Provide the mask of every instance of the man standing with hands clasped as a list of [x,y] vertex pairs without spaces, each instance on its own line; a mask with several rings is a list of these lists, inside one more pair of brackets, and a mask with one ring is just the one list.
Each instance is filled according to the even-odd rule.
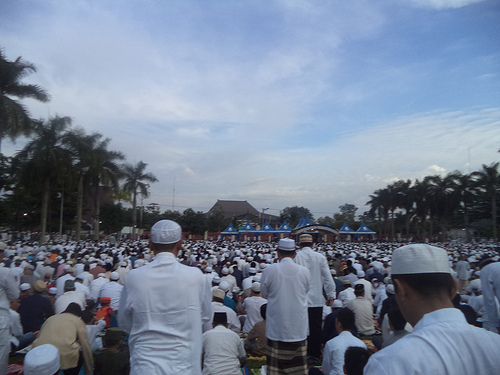
[[334,282],[325,256],[315,251],[311,248],[313,244],[313,238],[311,234],[302,234],[299,238],[299,244],[300,248],[295,259],[296,263],[305,267],[309,270],[311,279],[310,282],[310,289],[307,296],[308,308],[309,330],[307,353],[310,361],[314,364],[320,362],[321,354],[321,340],[323,312],[323,307],[326,301],[324,295],[328,297],[328,304],[331,305],[336,295],[336,286]]
[[308,269],[293,262],[296,254],[294,240],[286,238],[279,241],[278,250],[278,257],[279,263],[273,264],[263,270],[261,281],[261,295],[268,300],[267,313],[266,335],[268,339],[267,372],[269,375],[282,374],[293,374],[302,375],[307,373],[307,343],[306,339],[308,335],[308,307],[307,298],[310,282],[310,274]]
[[393,344],[371,356],[364,370],[364,375],[381,374],[431,374],[476,375],[497,374],[500,367],[500,335],[485,330],[468,324],[462,312],[453,306],[452,299],[457,293],[457,284],[452,277],[447,253],[444,249],[424,244],[402,246],[394,251],[392,257],[392,278],[395,288],[396,301],[404,317],[414,328],[413,333],[405,336]]
[[169,374],[198,375],[202,373],[201,367],[202,355],[202,323],[210,321],[211,307],[211,297],[209,280],[196,268],[188,267],[178,262],[177,256],[182,246],[182,229],[176,222],[169,220],[161,220],[151,227],[151,248],[156,256],[151,263],[130,272],[125,282],[121,297],[118,318],[120,328],[129,333],[131,375],[160,374]]

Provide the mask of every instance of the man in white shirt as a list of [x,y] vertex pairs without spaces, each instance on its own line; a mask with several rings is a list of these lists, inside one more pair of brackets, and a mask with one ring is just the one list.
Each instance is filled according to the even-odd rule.
[[65,269],[65,274],[59,277],[56,281],[55,286],[57,289],[57,295],[55,296],[60,297],[64,292],[64,287],[66,280],[75,280],[73,267],[69,267]]
[[485,328],[493,332],[500,333],[500,322],[497,302],[500,301],[500,262],[493,262],[490,258],[480,263],[481,271],[480,275],[482,294],[483,292],[483,302],[485,314],[484,319],[484,324]]
[[267,370],[270,375],[282,373],[288,371],[305,374],[307,370],[307,363],[308,307],[307,295],[310,287],[310,274],[308,269],[294,262],[295,254],[295,241],[287,238],[280,240],[278,247],[278,262],[264,269],[261,280],[261,295],[268,300],[267,313],[266,335],[268,339]]
[[233,375],[241,373],[241,368],[244,364],[246,360],[246,353],[243,347],[243,343],[237,334],[229,329],[227,320],[226,313],[222,312],[215,312],[213,320],[213,329],[209,330],[203,334],[202,339],[203,357],[203,375]]
[[314,362],[318,361],[321,357],[321,341],[322,315],[323,307],[327,301],[325,299],[324,294],[327,296],[330,306],[336,295],[336,287],[332,277],[325,256],[312,250],[313,238],[311,234],[302,234],[299,238],[300,252],[299,250],[294,262],[305,267],[309,270],[311,276],[309,292],[307,296],[308,304],[308,314],[309,328],[308,345],[307,349],[309,358]]
[[335,326],[339,335],[328,341],[325,346],[323,355],[322,370],[323,374],[328,375],[340,375],[344,374],[343,368],[344,364],[344,355],[347,348],[352,346],[361,347],[367,349],[366,344],[361,340],[353,336],[351,332],[355,325],[355,319],[354,314],[349,308],[342,308],[337,314]]
[[246,333],[250,332],[250,331],[257,322],[263,320],[260,312],[261,306],[267,302],[267,300],[260,296],[260,290],[261,287],[259,282],[254,282],[251,287],[252,291],[252,296],[247,298],[243,302],[243,306],[246,312],[246,319],[243,328],[243,332]]
[[99,297],[100,291],[103,285],[110,282],[109,279],[106,278],[104,273],[99,273],[97,278],[91,282],[90,287],[90,295],[91,299],[96,303]]
[[118,283],[119,278],[120,280],[120,276],[116,271],[110,274],[110,283],[105,283],[101,286],[99,294],[99,298],[106,297],[110,297],[111,299],[110,307],[115,311],[119,311],[120,298],[123,290],[123,286]]
[[500,345],[500,335],[468,324],[462,312],[453,306],[452,299],[456,294],[457,285],[452,276],[447,252],[443,249],[425,244],[414,244],[395,249],[392,255],[392,278],[395,286],[396,300],[404,317],[414,328],[412,333],[371,356],[364,370],[364,374],[404,374],[410,372],[416,374],[425,374],[484,375],[497,373],[500,366],[500,357],[497,352]]
[[121,296],[118,316],[119,326],[130,335],[129,339],[131,374],[136,375],[154,374],[159,375],[168,374],[198,375],[202,373],[202,324],[210,320],[211,309],[210,304],[210,282],[197,268],[186,266],[178,262],[177,257],[182,247],[182,229],[178,224],[170,220],[161,220],[151,227],[150,247],[155,254],[154,260],[146,265],[129,272]]
[[66,280],[64,287],[64,293],[56,299],[54,307],[55,314],[59,314],[66,310],[66,309],[70,303],[77,303],[81,308],[81,310],[84,310],[86,306],[86,300],[84,294],[76,291],[75,284],[75,280]]
[[[221,289],[217,288],[212,291],[213,301],[211,305],[212,310],[211,312],[211,316],[213,319],[213,314],[217,312],[222,312],[226,313],[227,317],[228,325],[229,329],[239,334],[241,330],[241,323],[237,316],[236,312],[229,307],[223,304],[225,295],[225,292]],[[212,318],[209,322],[208,320],[204,325],[203,331],[206,332],[212,328]]]

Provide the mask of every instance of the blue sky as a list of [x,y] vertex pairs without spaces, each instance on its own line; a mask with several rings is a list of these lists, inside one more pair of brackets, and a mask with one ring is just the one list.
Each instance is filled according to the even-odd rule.
[[[124,152],[130,164],[143,160],[158,179],[145,203],[159,203],[164,208],[207,210],[219,199],[246,199],[259,210],[270,207],[269,213],[276,214],[287,205],[307,206],[316,218],[338,212],[338,206],[347,202],[357,205],[361,214],[369,194],[395,180],[421,178],[426,175],[460,170],[467,173],[500,159],[500,2],[493,0],[213,1],[42,1],[4,0],[0,5],[0,45],[10,60],[20,55],[37,66],[38,71],[26,79],[47,89],[53,98],[48,105],[25,100],[33,116],[40,117],[57,114],[72,116],[76,125],[111,138],[111,148]],[[2,144],[5,154],[22,148],[22,140],[14,144]]]

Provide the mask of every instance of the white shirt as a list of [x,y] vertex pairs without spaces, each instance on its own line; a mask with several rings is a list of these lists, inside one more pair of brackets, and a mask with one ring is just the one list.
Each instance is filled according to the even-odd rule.
[[56,280],[55,287],[57,288],[57,292],[56,297],[60,297],[64,292],[64,287],[66,279],[67,280],[75,280],[75,276],[74,278],[71,274],[67,274],[60,277]]
[[356,298],[354,291],[355,290],[351,287],[350,287],[343,290],[339,293],[338,299],[342,301],[343,307],[346,307],[348,302]]
[[323,354],[322,371],[324,375],[343,375],[344,357],[346,349],[352,346],[366,348],[366,344],[361,340],[353,336],[351,332],[347,331],[342,331],[339,335],[328,341],[325,345]]
[[100,291],[102,286],[105,284],[111,282],[105,277],[99,277],[97,278],[91,282],[90,289],[90,296],[92,300],[96,301],[99,297]]
[[361,278],[355,282],[353,287],[354,289],[354,286],[360,284],[364,285],[365,297],[371,304],[373,304],[372,287],[372,283],[367,280],[363,278]]
[[308,295],[308,307],[322,307],[326,301],[323,292],[323,290],[328,298],[335,298],[336,294],[336,287],[330,272],[326,258],[322,254],[315,252],[309,247],[304,247],[299,251],[294,259],[296,263],[305,267],[309,270],[311,276],[310,285],[310,289]]
[[256,275],[252,275],[248,277],[244,279],[243,278],[242,285],[242,289],[245,290],[249,288],[251,288],[253,281],[253,277]]
[[205,323],[203,327],[204,333],[212,328],[213,317],[215,312],[225,312],[227,317],[227,321],[230,329],[236,333],[240,333],[241,329],[241,323],[235,311],[222,303],[213,301],[211,305],[211,313],[210,320]]
[[266,335],[268,339],[286,342],[298,342],[306,339],[308,335],[308,309],[307,296],[310,284],[310,274],[308,269],[295,263],[291,257],[285,257],[278,263],[273,264],[263,270],[261,281],[261,297],[268,299],[267,314]]
[[108,283],[106,283],[101,286],[99,294],[99,298],[106,297],[110,297],[111,299],[110,307],[116,312],[119,308],[120,302],[120,298],[122,293],[123,287],[122,285],[115,281],[111,281]]
[[202,337],[203,345],[203,375],[237,375],[241,374],[240,359],[246,358],[246,354],[241,340],[237,334],[221,325],[219,325],[204,333]]
[[85,297],[85,299],[90,299],[90,293],[89,288],[84,285],[84,284],[77,281],[75,281],[75,290],[78,292],[82,293]]
[[468,324],[462,312],[454,308],[438,309],[425,315],[415,326],[412,334],[407,335],[395,343],[371,356],[364,370],[364,375],[393,374],[429,374],[452,375],[488,375],[497,373],[500,366],[500,335],[485,330]]
[[254,325],[256,323],[263,320],[263,319],[260,313],[260,309],[263,304],[267,303],[267,300],[260,296],[252,296],[247,298],[243,302],[243,306],[245,310],[247,315],[243,328],[243,332],[246,333],[250,332]]
[[130,334],[129,338],[131,374],[170,374],[199,375],[201,371],[202,337],[202,324],[210,320],[211,307],[210,305],[211,297],[209,281],[198,269],[180,264],[173,253],[163,252],[158,254],[152,262],[129,273],[127,277],[121,297],[118,317],[120,327]]
[[499,312],[497,302],[500,301],[500,261],[486,265],[481,271],[480,275],[481,283],[481,287],[483,295],[483,303],[485,312],[484,323],[485,328],[489,329],[490,331],[497,332],[497,327],[500,327]]
[[85,295],[76,291],[69,291],[64,293],[56,299],[54,306],[55,314],[59,314],[66,310],[66,309],[70,303],[74,302],[80,305],[81,309],[84,310],[86,305]]

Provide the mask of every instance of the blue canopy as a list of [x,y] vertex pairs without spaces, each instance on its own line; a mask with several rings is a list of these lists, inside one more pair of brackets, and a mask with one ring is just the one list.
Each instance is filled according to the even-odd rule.
[[251,225],[251,224],[249,220],[247,220],[247,223],[238,231],[241,233],[254,233],[258,231]]
[[361,235],[364,234],[374,235],[377,233],[371,230],[366,226],[364,222],[363,222],[360,227],[356,232],[356,233]]
[[304,216],[306,217],[301,217],[301,218],[298,224],[295,228],[296,229],[300,228],[305,226],[312,225],[312,224],[308,216]]
[[258,232],[263,233],[274,233],[276,232],[269,224],[267,220],[266,220],[263,226]]
[[339,235],[345,234],[348,235],[352,234],[356,234],[356,231],[352,230],[347,224],[345,221],[342,227],[339,231]]
[[231,222],[228,227],[223,231],[221,233],[221,239],[225,238],[224,237],[224,235],[237,235],[239,241],[239,233],[233,226]]
[[289,233],[293,230],[291,228],[285,220],[282,225],[276,232],[281,233]]

